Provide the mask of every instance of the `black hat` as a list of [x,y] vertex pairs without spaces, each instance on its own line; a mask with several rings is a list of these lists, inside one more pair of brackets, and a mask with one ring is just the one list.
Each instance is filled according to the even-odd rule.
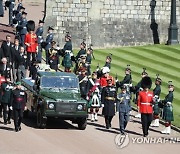
[[83,39],[83,42],[80,44],[85,47],[84,48],[86,47],[86,44]]
[[26,15],[27,15],[27,13],[23,11],[22,14],[23,16],[23,14]]
[[122,87],[121,85],[121,90],[126,89],[126,86],[124,84]]
[[105,58],[108,59],[111,61],[112,61],[112,54],[110,52],[109,55]]
[[33,20],[29,20],[27,23],[26,28],[27,26],[27,30],[28,32],[36,30],[35,29],[35,22]]
[[168,81],[168,88],[174,87],[173,83],[171,82],[173,81]]
[[71,36],[69,32],[66,32],[65,38],[67,38],[71,40]]
[[49,30],[55,30],[53,28],[49,26],[48,29]]
[[44,23],[44,21],[40,20],[39,19],[39,24],[42,23]]
[[142,78],[141,85],[143,89],[145,88],[149,88],[150,89],[152,85],[152,81],[151,78],[146,76],[147,77]]
[[129,64],[128,64],[125,70],[126,71],[131,71],[130,66]]
[[156,74],[156,81],[160,82],[161,84],[162,81],[160,77],[159,79],[159,74]]
[[26,9],[22,6],[20,6],[20,9],[24,9],[24,10]]
[[143,68],[143,71],[141,75],[145,75],[148,76],[148,73],[146,72],[146,68]]

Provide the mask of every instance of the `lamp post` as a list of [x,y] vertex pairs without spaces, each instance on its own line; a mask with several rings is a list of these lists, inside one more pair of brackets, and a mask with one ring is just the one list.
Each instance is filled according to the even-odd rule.
[[170,25],[168,29],[168,39],[167,43],[168,45],[177,44],[179,43],[178,38],[178,28],[176,22],[176,0],[171,0],[171,14],[170,21]]

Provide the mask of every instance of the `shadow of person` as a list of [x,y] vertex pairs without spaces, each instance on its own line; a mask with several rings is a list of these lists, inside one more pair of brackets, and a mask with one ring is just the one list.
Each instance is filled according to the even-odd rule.
[[87,124],[95,127],[105,128],[105,126],[94,122],[87,122]]
[[149,130],[154,132],[161,133],[161,131],[150,128],[149,129]]
[[154,44],[160,44],[159,39],[158,29],[158,25],[155,21],[155,19],[151,20],[150,28],[152,31],[153,38]]
[[0,125],[0,129],[10,131],[14,131],[14,129],[9,127],[1,126]]
[[119,132],[109,129],[106,129],[104,126],[104,129],[100,128],[97,128],[95,129],[101,131],[115,134],[119,134]]

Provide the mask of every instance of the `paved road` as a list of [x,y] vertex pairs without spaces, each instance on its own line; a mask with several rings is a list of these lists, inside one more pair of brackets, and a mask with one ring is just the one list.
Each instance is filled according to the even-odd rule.
[[[72,124],[68,121],[62,121],[58,119],[50,120],[49,119],[47,129],[37,129],[35,115],[31,114],[28,119],[24,119],[21,132],[15,132],[13,124],[8,125],[4,125],[1,117],[0,120],[0,154],[42,154],[60,154],[64,153],[91,154],[95,153],[96,154],[111,154],[120,153],[133,154],[141,153],[150,154],[154,153],[156,154],[177,153],[180,149],[179,142],[171,143],[176,136],[180,138],[180,134],[174,131],[173,130],[171,135],[164,135],[160,134],[160,130],[162,130],[164,126],[160,126],[160,128],[151,128],[149,137],[148,139],[156,137],[161,142],[163,138],[168,138],[175,137],[166,143],[160,144],[140,144],[143,138],[142,135],[142,130],[140,122],[140,119],[136,119],[132,117],[133,121],[129,122],[127,129],[128,135],[129,133],[130,142],[127,147],[121,149],[116,146],[114,139],[119,133],[119,128],[118,115],[115,116],[112,123],[112,128],[107,131],[104,127],[104,119],[101,115],[98,122],[90,122],[88,119],[88,125],[86,130],[82,131],[77,129],[76,125]],[[32,1],[28,0],[25,5],[28,15],[28,19],[33,19],[37,23],[39,19],[42,19],[43,13],[43,5],[42,0],[37,0],[37,2]],[[7,17],[7,11],[5,17],[0,19],[0,43],[4,39],[5,35],[10,34],[13,36],[12,32],[12,28],[6,26],[8,20]],[[133,139],[137,139],[138,143],[133,143]]]

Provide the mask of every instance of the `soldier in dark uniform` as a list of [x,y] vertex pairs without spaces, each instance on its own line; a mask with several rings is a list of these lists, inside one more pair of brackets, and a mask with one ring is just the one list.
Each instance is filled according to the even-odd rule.
[[157,77],[155,81],[155,84],[156,86],[153,91],[154,96],[153,100],[154,99],[153,114],[153,119],[154,119],[151,124],[151,126],[158,127],[159,127],[159,118],[160,110],[159,105],[161,90],[161,85],[162,81],[159,77],[159,75],[157,75]]
[[23,116],[23,112],[26,102],[26,94],[24,90],[22,90],[21,83],[22,82],[17,82],[16,84],[16,88],[13,90],[11,94],[12,94],[11,97],[11,104],[13,108],[13,113],[14,121],[15,131],[17,132],[21,130],[21,124]]
[[18,12],[15,17],[15,19],[16,19],[18,24],[19,24],[22,18],[22,12],[26,11],[24,10],[26,9],[22,6],[18,8],[20,9],[16,11],[18,11]]
[[81,71],[83,69],[87,69],[86,64],[86,53],[85,55],[81,55],[77,64],[76,63],[75,71],[74,69],[75,74],[77,74],[78,75]]
[[57,49],[55,47],[56,43],[57,42],[53,41],[51,43],[51,48],[49,50],[49,57],[48,55],[49,59],[49,62],[50,68],[55,70],[56,72],[58,70],[59,58],[59,54],[57,53],[59,53]]
[[162,131],[160,132],[163,134],[170,134],[171,132],[171,122],[174,121],[173,110],[173,108],[172,103],[174,98],[173,94],[174,90],[174,84],[173,86],[172,81],[169,81],[168,84],[168,88],[169,92],[166,96],[164,100],[161,101],[161,102],[163,106],[163,114],[162,119],[165,120],[165,129]]
[[53,40],[54,36],[53,31],[54,29],[51,27],[49,27],[48,30],[48,34],[46,38],[46,44],[45,48],[46,54],[46,64],[48,64],[49,56],[48,58],[49,54],[49,50],[51,47],[51,43]]
[[21,11],[20,10],[23,6],[22,1],[24,0],[18,0],[18,2],[17,11]]
[[[13,88],[12,83],[10,81],[10,77],[8,76],[7,75],[6,80],[3,84],[2,82],[1,89],[1,94],[2,92],[1,98],[1,102],[3,110],[3,116],[5,126],[8,122],[9,125],[11,123],[10,118],[11,120],[11,112],[12,108],[10,108],[11,104],[10,105],[11,92]],[[8,118],[7,116],[8,114]]]
[[81,74],[77,77],[79,78],[79,82],[81,97],[84,99],[86,99],[87,94],[88,90],[87,92],[88,80],[88,76],[86,74],[86,69],[83,68],[81,71]]
[[27,33],[27,26],[26,28],[27,22],[27,18],[26,20],[27,13],[26,12],[22,12],[22,17],[20,21],[18,26],[20,38],[20,42],[21,46],[24,46],[25,48],[24,40],[25,42],[25,36]]
[[[135,93],[135,97],[134,100],[135,104],[137,104],[139,92],[143,90],[141,83],[143,78],[148,76],[148,73],[146,72],[146,68],[143,68],[143,72],[141,74],[142,79],[141,79],[135,87],[133,87],[133,92]],[[141,118],[141,114],[139,113],[136,115],[134,116],[137,118]]]
[[36,31],[36,33],[38,40],[38,49],[37,60],[40,64],[41,63],[42,57],[42,49],[41,44],[43,41],[43,29],[44,21],[40,20],[39,21],[39,26]]
[[86,45],[84,41],[80,44],[80,50],[77,54],[76,59],[76,61],[79,61],[79,58],[82,56],[80,55],[85,55],[86,53]]
[[111,69],[111,64],[112,58],[112,54],[109,54],[106,58],[105,64],[104,67],[109,67],[107,68]]
[[101,99],[103,108],[103,110],[102,114],[104,115],[105,119],[106,128],[109,129],[111,127],[111,123],[112,119],[115,114],[115,104],[117,99],[117,95],[116,88],[113,86],[112,81],[113,79],[110,77],[108,77],[107,80],[107,86],[102,89]]
[[93,50],[90,46],[87,50],[86,64],[87,66],[87,74],[90,75],[91,73],[91,68],[92,56],[91,56],[93,52]]
[[65,37],[65,42],[66,42],[62,50],[62,54],[63,58],[62,62],[62,66],[64,66],[65,70],[65,72],[71,72],[71,67],[73,66],[72,61],[73,59],[74,61],[73,56],[74,58],[72,51],[72,47],[71,36],[68,31]]
[[121,92],[117,97],[118,102],[117,103],[117,110],[119,113],[119,122],[120,128],[120,132],[123,136],[125,133],[125,129],[129,120],[129,113],[131,109],[130,101],[130,97],[131,97],[129,93],[126,90],[126,86],[122,86],[121,88]]
[[13,12],[15,4],[15,0],[8,0],[12,3],[9,4],[9,26],[12,26],[13,24],[13,17],[12,19],[13,15]]
[[126,89],[128,93],[130,93],[130,89],[131,85],[130,85],[132,82],[131,72],[130,65],[127,65],[127,68],[125,70],[125,76],[123,80],[121,81],[116,81],[116,87],[118,88],[124,86],[126,86]]

